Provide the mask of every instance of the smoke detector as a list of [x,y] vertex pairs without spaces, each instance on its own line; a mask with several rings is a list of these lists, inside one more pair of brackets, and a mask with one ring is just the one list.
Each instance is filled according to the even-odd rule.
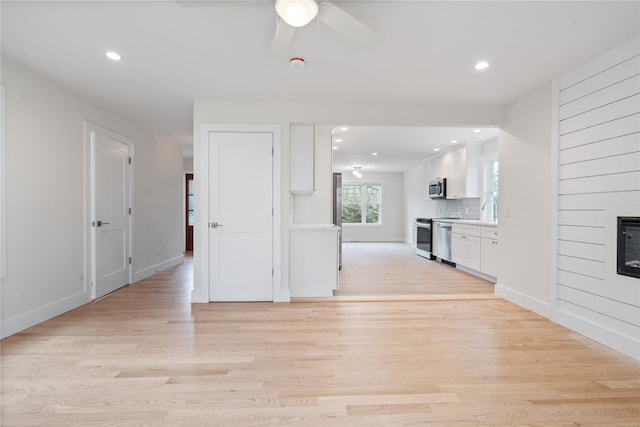
[[303,69],[305,65],[305,62],[303,58],[295,57],[294,57],[289,60],[289,64],[291,68],[296,69]]

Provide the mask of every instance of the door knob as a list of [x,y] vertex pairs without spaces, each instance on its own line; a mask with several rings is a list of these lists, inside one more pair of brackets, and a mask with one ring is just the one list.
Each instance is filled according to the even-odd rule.
[[211,228],[215,228],[222,227],[223,225],[216,222],[212,223],[211,224]]
[[111,223],[106,222],[98,221],[97,220],[96,226],[99,227],[103,225],[107,225]]

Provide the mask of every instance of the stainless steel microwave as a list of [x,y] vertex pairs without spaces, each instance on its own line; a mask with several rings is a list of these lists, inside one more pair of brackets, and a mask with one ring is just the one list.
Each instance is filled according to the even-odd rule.
[[428,185],[428,195],[430,199],[446,198],[446,178],[442,178],[436,180],[430,181]]

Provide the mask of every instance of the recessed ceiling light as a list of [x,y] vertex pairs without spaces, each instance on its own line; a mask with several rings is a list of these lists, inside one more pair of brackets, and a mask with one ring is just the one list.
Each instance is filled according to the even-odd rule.
[[333,150],[337,150],[339,148],[337,146],[333,146],[332,148]]
[[454,140],[449,141],[453,144],[456,144],[458,141],[454,139]]
[[342,142],[342,139],[339,138],[334,141],[338,143]]
[[488,68],[489,67],[489,63],[485,61],[480,61],[475,65],[475,69],[478,70],[483,70]]
[[474,131],[472,132],[476,133],[480,133],[481,131],[481,129],[474,129]]
[[107,59],[108,58],[114,61],[119,61],[122,59],[121,55],[114,51],[110,51],[106,52]]
[[434,151],[437,152],[441,150],[438,148],[434,148],[433,152]]
[[339,129],[342,131],[348,131],[348,127],[344,126]]
[[377,156],[379,154],[377,152],[373,152],[372,154],[373,156]]

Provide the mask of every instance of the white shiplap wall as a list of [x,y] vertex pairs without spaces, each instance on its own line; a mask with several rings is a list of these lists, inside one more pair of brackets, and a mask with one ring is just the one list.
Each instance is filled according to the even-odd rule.
[[557,200],[557,245],[555,301],[557,320],[575,330],[636,358],[640,358],[640,279],[616,275],[616,216],[640,216],[640,38],[635,38],[563,76],[558,81]]

